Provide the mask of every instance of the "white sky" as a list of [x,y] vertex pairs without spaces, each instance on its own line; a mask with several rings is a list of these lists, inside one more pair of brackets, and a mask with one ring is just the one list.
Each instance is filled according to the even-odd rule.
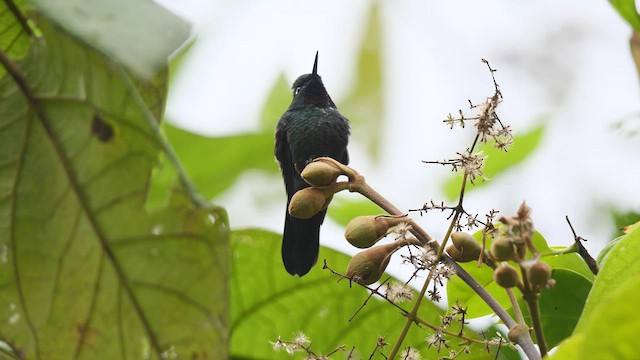
[[[369,182],[401,209],[417,208],[430,199],[444,199],[440,186],[449,173],[444,167],[422,165],[421,161],[448,158],[469,145],[470,129],[463,135],[449,130],[441,121],[450,112],[466,108],[467,98],[477,102],[492,94],[492,83],[481,57],[490,60],[505,98],[499,116],[517,131],[525,132],[544,121],[547,130],[539,150],[526,163],[494,179],[492,185],[466,195],[466,210],[482,214],[493,208],[512,215],[523,199],[533,208],[534,223],[551,245],[569,245],[573,239],[563,217],[568,214],[580,235],[590,240],[586,245],[596,255],[613,231],[609,208],[640,211],[639,172],[640,137],[614,130],[613,125],[626,117],[626,129],[640,130],[640,82],[629,53],[628,39],[632,31],[606,1],[466,1],[380,1],[383,29],[385,115],[383,156],[380,164],[374,164],[358,142],[350,143],[351,165],[366,176]],[[207,134],[218,135],[257,130],[262,105],[277,76],[284,71],[290,81],[310,70],[316,49],[320,51],[319,71],[330,94],[338,104],[353,80],[359,46],[371,1],[285,1],[242,1],[166,0],[159,1],[194,23],[197,40],[171,90],[166,115],[178,125]],[[233,190],[215,200],[229,210],[231,227],[262,227],[281,232],[285,201],[284,188],[279,177],[250,171]],[[327,219],[322,231],[321,242],[352,254],[357,252],[342,239],[342,229]],[[420,220],[433,236],[442,237],[447,228],[443,216],[433,214]]]

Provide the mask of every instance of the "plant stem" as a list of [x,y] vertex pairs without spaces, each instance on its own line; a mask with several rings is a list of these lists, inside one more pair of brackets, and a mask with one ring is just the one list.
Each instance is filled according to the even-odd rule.
[[[366,183],[364,177],[351,168],[340,163],[330,158],[319,158],[314,161],[322,159],[331,163],[343,171],[349,178],[349,192],[357,192],[364,196],[391,215],[405,215],[401,211]],[[495,313],[510,330],[513,327],[517,324],[498,302],[477,281],[456,262],[443,252],[442,257],[442,261],[453,269],[456,273]],[[530,360],[539,359],[541,358],[528,332],[524,332],[515,339]],[[425,231],[411,219],[412,228],[411,233],[423,244],[428,245],[435,249],[440,247],[438,243]],[[419,305],[426,292],[430,278],[429,276],[424,285],[414,306],[416,311],[407,314],[407,320],[401,332],[402,339],[404,339],[413,321],[416,321],[415,314]],[[400,348],[401,344],[397,342],[388,359],[392,359]],[[446,238],[449,237],[450,231],[448,231]],[[456,224],[453,220],[450,224]],[[450,230],[454,229],[450,225]]]
[[[456,262],[446,254],[443,254],[442,259],[447,265],[454,269],[457,275],[490,307],[506,326],[510,329],[517,324],[498,302],[473,277]],[[391,215],[403,215],[401,211],[366,183],[361,175],[358,174],[350,181],[351,185],[348,191],[357,192],[366,197]],[[525,332],[516,339],[516,343],[521,347],[529,359],[540,359],[540,355],[537,350],[529,334]],[[418,238],[421,243],[429,245],[435,249],[438,245],[436,241],[417,224],[412,220],[412,228],[411,233]],[[405,335],[411,324],[411,320],[409,317],[402,331]],[[396,353],[401,345],[396,343],[397,346]],[[427,290],[424,285],[422,290]],[[393,359],[390,355],[388,358]]]
[[540,350],[541,356],[545,356],[547,352],[547,346],[542,327],[541,318],[538,303],[539,294],[524,294],[523,298],[527,304],[527,305],[538,344]]
[[508,295],[516,316],[518,323],[522,324],[526,324],[521,310],[519,305],[512,288],[509,288],[505,289]]

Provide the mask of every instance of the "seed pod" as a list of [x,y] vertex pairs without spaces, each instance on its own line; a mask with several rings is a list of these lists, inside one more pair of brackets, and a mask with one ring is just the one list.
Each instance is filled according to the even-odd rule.
[[463,232],[455,232],[451,234],[451,238],[453,242],[453,244],[460,254],[462,259],[466,260],[455,260],[458,261],[466,262],[476,260],[479,258],[481,250],[481,246],[470,234]]
[[312,187],[308,187],[298,191],[293,196],[290,202],[288,211],[291,216],[302,219],[309,219],[326,207],[330,201],[332,196],[327,199],[325,192],[320,189]]
[[342,173],[341,170],[336,167],[328,162],[320,161],[315,161],[308,164],[302,171],[301,176],[304,180],[306,182],[312,186],[316,186],[320,187],[329,185],[336,181],[337,177],[343,174]]
[[491,245],[490,253],[493,259],[497,261],[508,261],[513,259],[514,253],[514,247],[512,243],[505,237],[501,236],[494,239]]
[[503,265],[499,266],[494,270],[493,274],[493,278],[496,283],[500,286],[504,288],[509,288],[513,287],[517,285],[519,281],[519,276],[517,270],[512,266],[508,264]]
[[358,216],[350,221],[347,226],[345,232],[345,238],[349,243],[358,248],[368,248],[372,246],[383,237],[386,235],[390,225],[383,218],[374,216]]
[[539,291],[542,287],[546,286],[550,279],[551,273],[551,267],[547,264],[536,259],[535,262],[525,268],[527,279],[533,291]]
[[364,285],[369,285],[379,280],[382,276],[388,264],[392,254],[398,249],[399,244],[394,242],[389,244],[372,247],[357,254],[351,259],[345,273],[345,277],[357,283]]

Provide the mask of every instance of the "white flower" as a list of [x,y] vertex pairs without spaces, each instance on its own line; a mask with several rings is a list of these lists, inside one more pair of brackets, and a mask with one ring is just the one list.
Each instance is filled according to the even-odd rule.
[[405,360],[421,360],[422,358],[420,354],[416,349],[410,347],[403,350],[400,355],[400,359]]
[[396,302],[400,302],[413,299],[413,295],[412,291],[408,287],[401,283],[397,282],[393,282],[387,286],[386,292],[386,296],[392,301]]

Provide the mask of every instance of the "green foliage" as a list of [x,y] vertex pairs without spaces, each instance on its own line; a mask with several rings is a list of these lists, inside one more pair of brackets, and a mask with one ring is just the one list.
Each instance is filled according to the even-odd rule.
[[635,31],[640,31],[640,17],[636,9],[635,0],[608,0],[611,4],[618,12],[629,24]]
[[[549,346],[554,346],[567,337],[571,335],[580,315],[593,280],[593,275],[577,254],[569,253],[570,254],[551,255],[543,256],[542,260],[547,263],[554,269],[552,278],[556,281],[556,287],[552,289],[543,289],[540,299],[540,307],[543,327]],[[464,306],[468,306],[468,317],[473,318],[488,315],[494,313],[479,296],[457,277],[450,280],[447,285],[447,294],[450,304],[457,300]],[[511,310],[511,305],[505,290],[493,281],[493,270],[486,266],[478,267],[476,262],[459,264],[468,272],[507,310]],[[549,248],[544,238],[537,231],[532,238],[533,242],[539,252],[550,254],[553,249]],[[526,304],[520,299],[520,306],[526,314]],[[481,240],[481,233],[477,232],[474,237]],[[487,239],[486,248],[490,247],[491,239]],[[515,288],[516,297],[520,297],[520,292]],[[516,263],[511,264],[517,267]]]
[[273,157],[273,132],[253,134],[244,134],[222,137],[207,137],[177,128],[169,124],[164,124],[163,129],[170,142],[175,149],[180,162],[204,196],[212,198],[232,186],[241,174],[250,169],[257,169],[272,172],[276,172],[278,168]]
[[285,76],[282,73],[277,79],[272,88],[264,105],[263,106],[261,114],[261,132],[268,133],[273,137],[274,130],[280,117],[288,107],[292,99],[291,86],[288,82]]
[[[29,49],[30,40],[29,42],[30,35],[34,32],[23,12],[25,1],[19,1],[7,2],[0,2],[0,24],[1,28],[0,35],[0,48],[10,57],[15,60],[23,59]],[[5,68],[0,68],[0,76],[4,76],[5,72]]]
[[[485,177],[491,179],[523,162],[535,152],[544,134],[544,125],[540,125],[525,134],[514,136],[514,144],[507,153],[494,147],[492,143],[481,144],[477,147],[477,151],[482,151],[486,156],[486,161],[483,170]],[[444,183],[443,188],[446,198],[452,200],[458,197],[460,190],[460,177],[454,174]],[[490,182],[480,181],[475,181],[473,187],[466,187],[468,191],[488,185]]]
[[586,301],[585,306],[573,335],[561,344],[556,354],[549,358],[554,359],[580,359],[584,358],[603,359],[628,359],[635,358],[640,351],[640,344],[636,339],[637,325],[640,321],[635,300],[640,298],[640,280],[637,276],[640,270],[637,259],[637,255],[640,250],[640,228],[636,227],[627,235],[620,238],[602,261],[600,272]]
[[[596,279],[592,290],[587,299],[583,315],[580,320],[578,328],[581,329],[594,320],[589,319],[599,308],[613,306],[608,299],[616,290],[637,279],[640,272],[640,264],[637,259],[640,252],[640,227],[636,227],[633,231],[626,235],[611,249],[609,253],[602,263],[602,266]],[[631,312],[628,317],[633,318]]]
[[[337,282],[339,278],[318,265],[304,278],[292,277],[283,271],[280,256],[281,235],[259,230],[233,231],[231,241],[233,261],[231,292],[232,313],[231,318],[231,354],[233,358],[291,359],[285,351],[275,352],[268,341],[274,341],[279,337],[292,340],[297,332],[302,331],[312,340],[312,351],[325,354],[342,344],[346,345],[347,352],[355,345],[355,353],[366,359],[375,346],[378,336],[387,336],[387,342],[393,342],[402,328],[404,319],[398,310],[384,301],[373,297],[353,320],[348,322],[368,296],[368,292],[354,284],[350,288],[348,279]],[[432,334],[432,330],[415,328],[408,336],[403,345],[417,347],[425,358],[438,358],[435,348],[427,349],[424,339]],[[327,260],[328,266],[339,272],[344,272],[351,257],[321,246],[319,261]],[[444,312],[429,301],[424,300],[418,316],[434,324],[438,324]],[[482,354],[482,345],[473,345],[471,353]],[[465,330],[468,336],[479,337]],[[458,331],[459,327],[452,326],[453,331]]]
[[[88,28],[75,28],[72,37],[66,31],[68,19],[53,2],[43,7],[49,15],[32,19],[42,37],[31,37],[29,51],[21,58],[4,46],[0,51],[0,62],[8,70],[0,81],[0,201],[0,318],[3,322],[0,339],[25,358],[76,359],[169,357],[202,358],[226,358],[228,300],[223,279],[228,275],[227,218],[224,210],[200,201],[185,178],[173,187],[166,207],[148,213],[144,207],[149,176],[160,154],[173,154],[159,133],[155,115],[161,114],[165,96],[165,72],[146,78],[131,78],[117,62],[76,39],[92,40]],[[165,54],[154,51],[154,45],[143,41],[135,45],[143,51],[148,48],[154,59],[144,57],[137,66],[149,66],[148,60],[166,61]],[[14,28],[17,16],[0,18],[0,28]],[[138,32],[139,21],[133,27],[125,24],[119,31]],[[178,30],[171,21],[166,21],[164,30]],[[22,29],[28,37],[34,32]],[[134,11],[140,7],[129,2]]]
[[382,123],[384,111],[382,97],[382,62],[381,23],[378,5],[374,4],[370,11],[368,22],[366,26],[358,61],[356,76],[353,87],[345,100],[340,103],[340,110],[350,121],[355,130],[353,136],[365,144],[373,158],[377,160],[380,150],[380,144],[382,136]]
[[342,226],[346,226],[351,220],[358,216],[365,215],[376,215],[385,213],[382,209],[373,203],[367,200],[357,199],[359,200],[340,198],[334,198],[332,201],[327,213],[329,217]]
[[[583,309],[585,301],[588,295],[592,285],[590,281],[572,271],[560,268],[556,268],[552,273],[552,277],[556,282],[556,286],[552,289],[544,288],[540,296],[539,305],[542,316],[542,325],[548,347],[551,348],[557,345],[563,340],[571,335],[579,319]],[[531,321],[528,313],[526,304],[523,299],[519,299],[519,305],[523,312],[526,321],[529,325]]]
[[140,76],[148,79],[165,68],[167,57],[177,49],[189,36],[190,25],[152,0],[139,0],[135,1],[123,0],[97,1],[90,2],[81,0],[51,1],[45,0],[33,0],[34,4],[53,21],[69,33],[121,63]]

